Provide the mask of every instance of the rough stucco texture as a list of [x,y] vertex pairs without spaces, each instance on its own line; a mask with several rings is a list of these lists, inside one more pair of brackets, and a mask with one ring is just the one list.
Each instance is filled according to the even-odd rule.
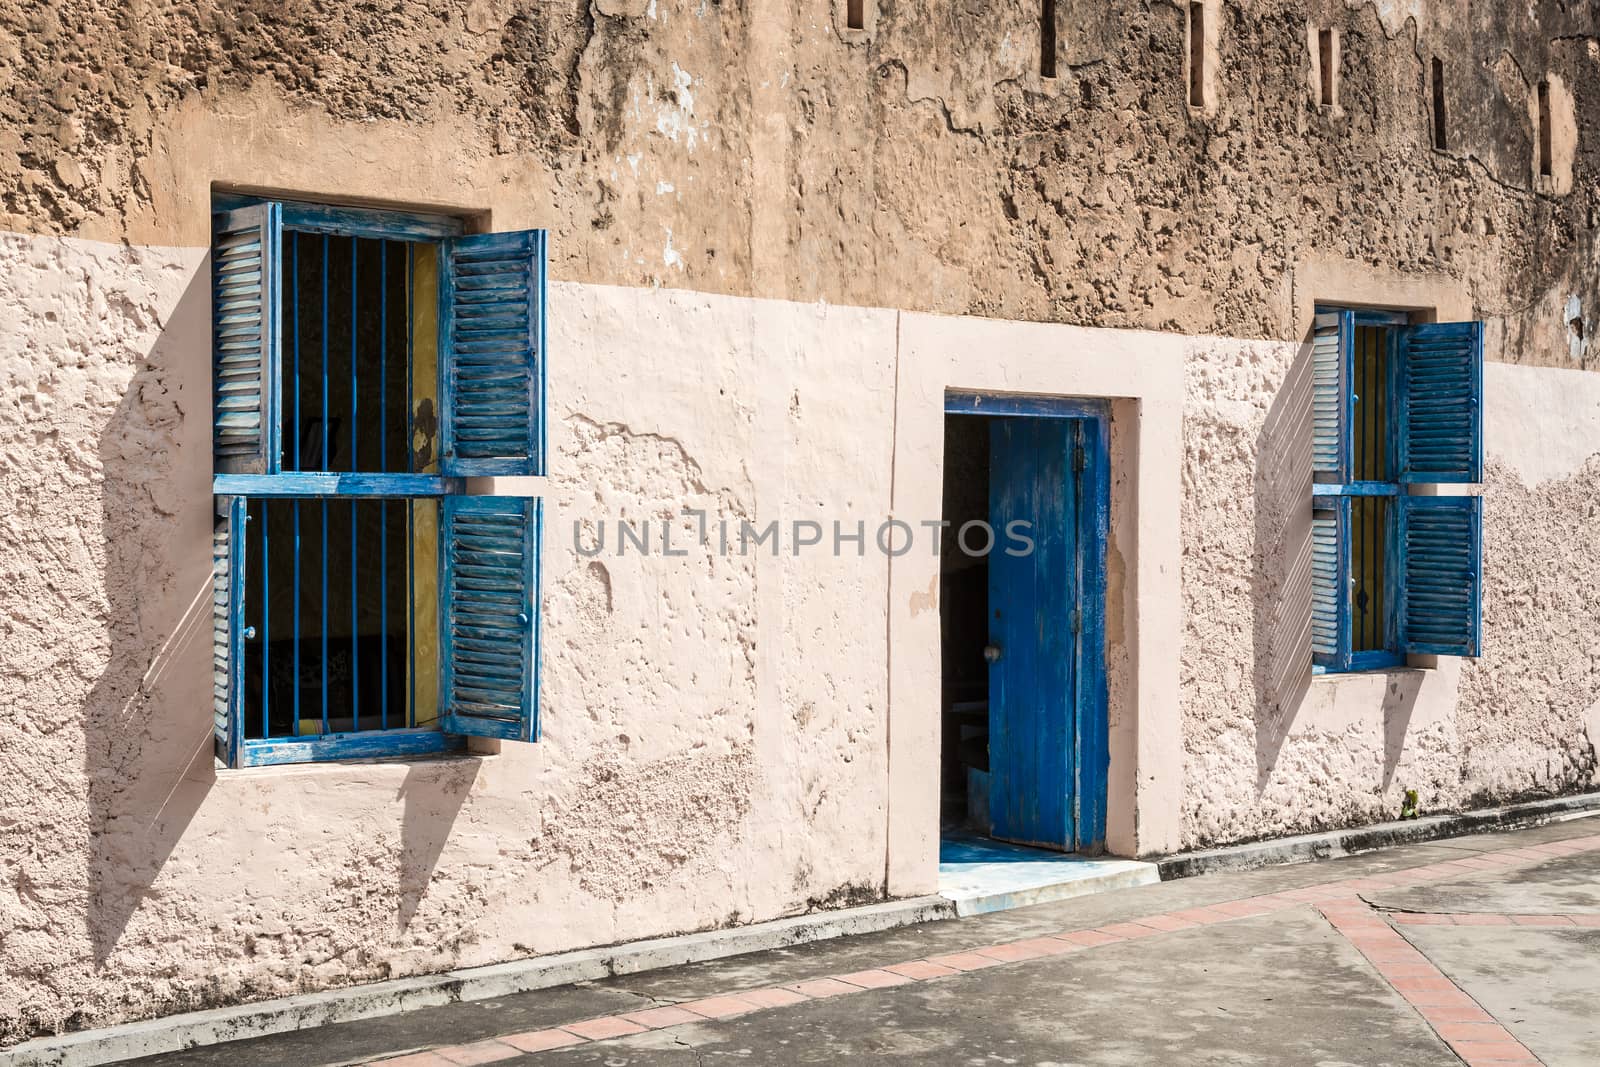
[[[252,181],[215,157],[223,125],[257,136],[292,112],[326,115],[330,140],[367,131],[408,131],[416,164],[447,154],[464,190],[491,188],[506,175],[553,231],[559,277],[619,284],[663,283],[719,292],[1248,337],[1292,337],[1287,294],[1295,264],[1309,255],[1463,278],[1486,316],[1507,318],[1507,360],[1573,366],[1588,360],[1588,342],[1568,346],[1569,297],[1591,338],[1599,327],[1595,253],[1600,52],[1591,4],[1376,5],[1336,0],[1259,0],[1210,6],[1218,25],[1217,106],[1200,113],[1184,102],[1184,4],[1064,0],[1059,5],[1060,77],[1038,76],[1036,3],[919,5],[879,0],[866,33],[842,31],[842,3],[795,1],[760,8],[701,0],[564,0],[537,5],[491,0],[456,5],[252,0],[243,3],[9,3],[0,6],[0,204],[11,228],[168,244],[193,204],[173,196],[173,182]],[[1561,84],[1558,142],[1577,136],[1570,193],[1539,196],[1530,100],[1547,75]],[[1307,21],[1341,30],[1340,107],[1319,109],[1308,89]],[[1444,62],[1447,149],[1433,150],[1428,70],[1435,55]],[[177,139],[173,129],[198,120],[199,136]]]
[[[882,656],[858,654],[860,634],[883,635],[887,571],[880,560],[721,555],[695,548],[684,506],[729,518],[794,512],[837,491],[864,515],[883,514],[889,442],[801,448],[805,421],[830,410],[863,425],[889,426],[893,315],[790,305],[758,314],[747,299],[558,284],[550,334],[565,357],[552,372],[552,470],[545,550],[543,740],[487,758],[215,771],[210,738],[208,297],[201,250],[165,250],[0,234],[0,299],[22,322],[0,336],[0,890],[0,1039],[762,919],[885,896],[885,683]],[[652,522],[654,552],[604,555],[579,557],[570,531],[620,519]],[[661,555],[661,520],[676,519],[683,558]],[[660,359],[619,368],[602,354],[650,349]]]
[[[1184,842],[1190,847],[1396,818],[1404,789],[1417,789],[1424,811],[1446,811],[1594,787],[1600,741],[1600,665],[1594,635],[1600,631],[1600,562],[1595,533],[1600,486],[1600,391],[1590,386],[1540,392],[1570,411],[1554,412],[1500,400],[1489,428],[1483,535],[1483,657],[1474,661],[1443,660],[1439,669],[1314,678],[1310,674],[1307,498],[1310,474],[1306,353],[1297,346],[1196,341],[1187,368],[1183,529]],[[1565,450],[1590,457],[1529,486],[1501,456],[1516,456],[1547,420],[1580,429],[1588,445]],[[1517,368],[1521,375],[1569,373]]]

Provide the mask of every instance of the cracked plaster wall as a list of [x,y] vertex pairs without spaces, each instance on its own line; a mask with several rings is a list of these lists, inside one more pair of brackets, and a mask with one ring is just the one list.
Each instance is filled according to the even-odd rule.
[[[203,251],[0,234],[0,298],[21,321],[0,343],[0,812],[0,1033],[4,1038],[769,918],[885,896],[885,618],[888,572],[882,558],[718,554],[696,546],[684,506],[736,521],[741,517],[886,515],[890,437],[815,441],[834,420],[885,428],[892,422],[893,313],[561,282],[552,287],[551,472],[545,562],[542,742],[483,758],[216,771],[209,722],[209,295]],[[652,523],[653,553],[579,555],[573,530],[621,520]],[[687,556],[662,556],[658,523],[667,518]]]
[[[1426,694],[1350,680],[1288,708],[1296,638],[1261,622],[1261,592],[1292,580],[1260,539],[1294,513],[1266,428],[1296,355],[1295,277],[1308,261],[1455,278],[1490,325],[1491,359],[1581,369],[1594,359],[1600,42],[1584,7],[1259,0],[1219,4],[1217,105],[1198,115],[1184,105],[1181,5],[1061,0],[1061,76],[1038,78],[1032,4],[876,5],[866,33],[841,32],[843,4],[738,5],[710,0],[184,3],[0,3],[0,227],[26,234],[0,243],[0,291],[22,325],[0,334],[0,708],[0,961],[0,1038],[773,915],[883,892],[883,670],[879,656],[887,579],[859,561],[579,560],[557,548],[547,578],[546,742],[493,760],[215,776],[196,709],[204,707],[207,288],[200,272],[211,183],[482,212],[493,227],[550,227],[556,277],[552,414],[554,524],[588,508],[658,517],[689,499],[736,515],[848,506],[869,517],[886,513],[889,436],[839,432],[891,424],[893,319],[844,304],[1242,337],[1196,344],[1188,373],[1184,522],[1185,839],[1194,844],[1369,817],[1389,810],[1398,777],[1429,782],[1440,804],[1573,787],[1591,774],[1600,703],[1592,677],[1593,463],[1579,456],[1519,482],[1527,440],[1492,438],[1484,662],[1429,674]],[[1571,95],[1571,192],[1538,185],[1529,99],[1545,74]],[[1306,22],[1341,29],[1340,108],[1324,113],[1309,98]],[[1434,152],[1424,85],[1434,54],[1449,79],[1449,149]],[[1495,562],[1534,537],[1533,576]],[[745,295],[828,302],[827,308],[729,303]],[[1581,441],[1595,416],[1573,413]]]
[[1398,816],[1403,791],[1416,788],[1424,812],[1450,811],[1600,786],[1600,595],[1600,378],[1589,372],[1489,364],[1486,375],[1482,658],[1438,660],[1437,668],[1312,677],[1309,626],[1309,363],[1305,348],[1284,344],[1205,341],[1194,343],[1187,366],[1183,531],[1184,843],[1189,847],[1374,822]]

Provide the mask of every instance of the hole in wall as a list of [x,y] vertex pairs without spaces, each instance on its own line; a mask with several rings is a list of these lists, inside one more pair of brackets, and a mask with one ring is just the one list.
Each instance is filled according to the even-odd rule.
[[865,13],[865,0],[847,0],[847,28],[857,30],[864,29]]
[[1445,120],[1445,97],[1443,63],[1438,57],[1433,57],[1431,65],[1433,134],[1434,148],[1441,151],[1447,149],[1447,142]]
[[1539,175],[1546,177],[1552,176],[1552,142],[1550,88],[1548,81],[1541,81],[1537,87],[1538,105],[1538,145]]
[[1335,93],[1335,31],[1329,27],[1319,30],[1318,37],[1320,101],[1321,106],[1333,106]]
[[1189,69],[1188,102],[1191,107],[1202,107],[1204,103],[1204,75],[1205,47],[1204,4],[1199,2],[1191,2],[1188,7]]
[[1055,78],[1057,74],[1057,61],[1056,0],[1041,0],[1040,48],[1040,75],[1045,78]]

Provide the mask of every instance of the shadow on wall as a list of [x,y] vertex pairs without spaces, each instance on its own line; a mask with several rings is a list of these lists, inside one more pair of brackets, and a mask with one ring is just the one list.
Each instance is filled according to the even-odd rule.
[[[306,893],[263,903],[244,868],[272,872],[280,867],[270,857],[256,865],[260,850],[275,848],[275,819],[315,817],[315,803],[293,808],[320,784],[316,776],[285,792],[258,776],[220,781],[213,756],[210,399],[209,258],[196,270],[146,358],[139,363],[100,439],[107,661],[82,707],[89,816],[86,923],[95,968],[136,983],[140,966],[171,981],[187,945],[172,929],[209,915],[225,930],[227,915],[269,907],[287,921],[319,908],[315,874],[297,861],[291,877]],[[478,760],[425,761],[409,767],[401,787],[387,798],[373,790],[373,809],[388,803],[399,828],[398,853],[374,865],[371,890],[391,897],[394,930],[364,930],[361,948],[375,956],[409,927],[427,893],[440,857],[478,771]],[[174,853],[206,801],[231,805],[202,822],[172,868]],[[146,963],[109,962],[120,945],[145,949]],[[356,826],[329,820],[322,832],[355,834]],[[138,997],[148,1011],[173,1009]],[[170,888],[154,889],[164,871]],[[238,930],[240,956],[248,930]],[[100,1022],[84,1011],[84,1024]],[[210,950],[228,953],[225,941]]]
[[[1310,688],[1312,677],[1311,629],[1311,436],[1312,366],[1308,336],[1272,404],[1256,442],[1255,497],[1255,537],[1252,580],[1254,611],[1253,637],[1257,774],[1257,795],[1265,792],[1285,743]],[[1422,678],[1409,674],[1391,678],[1383,700],[1385,751],[1383,787],[1388,789],[1398,764]]]
[[1311,518],[1309,505],[1312,480],[1311,430],[1312,368],[1310,345],[1303,345],[1270,408],[1256,443],[1255,494],[1255,535],[1252,576],[1255,713],[1258,794],[1264,791],[1311,682]]
[[205,429],[194,424],[209,408],[209,374],[192,363],[209,346],[208,266],[195,272],[146,359],[139,364],[100,439],[107,661],[82,710],[90,826],[87,927],[97,968],[104,965],[214,783],[210,710],[211,593],[209,537],[209,464],[193,461],[207,446]]

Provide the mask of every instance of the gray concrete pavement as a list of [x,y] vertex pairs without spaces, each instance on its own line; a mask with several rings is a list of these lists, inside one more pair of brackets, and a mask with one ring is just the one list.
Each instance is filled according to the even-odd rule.
[[[872,1061],[928,1065],[1203,1064],[1600,1064],[1600,820],[1587,819],[1522,831],[1464,838],[1316,864],[1196,877],[959,921],[939,922],[543,991],[199,1049],[142,1061],[170,1065],[337,1064],[392,1060],[396,1067],[437,1067],[470,1062],[565,1065],[845,1064]],[[696,1009],[641,1016],[638,1025],[621,1016],[684,1003]],[[738,997],[756,992],[795,1003],[759,1007]],[[610,1038],[604,1034],[647,1024],[662,1027]],[[525,1050],[554,1042],[571,1044],[537,1053]]]

